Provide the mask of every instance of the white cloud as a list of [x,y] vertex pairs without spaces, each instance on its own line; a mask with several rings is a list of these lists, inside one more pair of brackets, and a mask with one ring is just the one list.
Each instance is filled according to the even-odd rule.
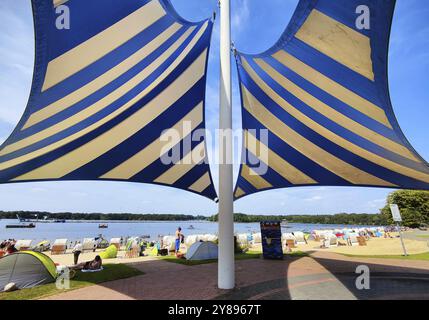
[[235,32],[239,33],[244,29],[245,25],[249,22],[250,14],[249,1],[247,0],[237,0],[237,2],[235,6],[236,8],[237,9],[232,12],[231,22],[231,26],[234,33]]
[[0,34],[0,71],[3,75],[0,78],[0,119],[10,124],[16,124],[25,108],[30,90],[33,70],[34,52],[34,40],[32,20],[31,7],[27,2],[10,2],[2,3],[0,10],[0,28],[2,31]]
[[306,201],[312,202],[317,201],[319,201],[325,198],[319,195],[315,195],[317,196],[313,196],[309,198],[303,199]]

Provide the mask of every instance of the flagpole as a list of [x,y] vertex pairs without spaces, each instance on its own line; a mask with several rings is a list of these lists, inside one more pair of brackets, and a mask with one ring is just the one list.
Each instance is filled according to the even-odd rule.
[[231,77],[231,40],[230,17],[230,0],[219,0],[220,12],[220,99],[219,142],[220,146],[219,155],[219,209],[218,220],[219,236],[218,287],[221,289],[231,289],[235,287],[234,247],[233,203],[233,177],[232,154],[233,150],[232,145],[232,100]]

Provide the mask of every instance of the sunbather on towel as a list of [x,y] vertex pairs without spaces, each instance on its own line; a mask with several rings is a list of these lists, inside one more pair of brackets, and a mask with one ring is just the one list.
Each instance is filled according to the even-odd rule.
[[98,255],[97,255],[94,260],[81,263],[78,264],[70,268],[70,269],[75,270],[97,270],[101,269],[102,265],[102,260],[100,256]]

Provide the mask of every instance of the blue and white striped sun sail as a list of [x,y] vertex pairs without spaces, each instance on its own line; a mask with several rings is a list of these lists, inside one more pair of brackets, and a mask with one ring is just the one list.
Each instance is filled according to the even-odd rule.
[[344,186],[365,186],[418,189],[429,189],[429,166],[417,153],[405,138],[394,116],[388,92],[387,63],[389,36],[395,1],[389,0],[301,0],[290,23],[278,42],[266,52],[256,55],[237,53],[236,57],[240,81],[244,135],[243,142],[243,161],[235,190],[235,198],[240,198],[259,191],[285,187],[315,185]]
[[[190,191],[212,199],[217,198],[207,160],[204,132],[205,125],[204,112],[207,58],[213,23],[209,20],[192,24],[179,17],[168,0],[90,0],[32,0],[35,25],[36,49],[35,68],[29,103],[17,127],[0,149],[0,183],[53,180],[111,180],[141,182],[165,185]],[[58,28],[57,21],[60,4],[67,6],[70,17],[70,29]],[[173,153],[173,149],[181,151],[180,161],[167,164],[162,157]]]

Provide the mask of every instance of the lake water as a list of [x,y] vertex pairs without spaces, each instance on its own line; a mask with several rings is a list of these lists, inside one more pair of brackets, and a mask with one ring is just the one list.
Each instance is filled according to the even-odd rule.
[[[108,224],[108,229],[99,229],[100,221],[89,222],[85,221],[60,223],[36,223],[36,228],[28,229],[6,229],[5,226],[9,224],[18,224],[17,220],[6,220],[0,220],[0,240],[7,239],[25,239],[38,241],[45,240],[54,240],[60,238],[66,238],[72,241],[95,237],[101,234],[108,240],[113,237],[123,237],[149,235],[152,240],[156,240],[159,235],[166,235],[173,234],[178,226],[182,227],[182,232],[186,235],[196,234],[217,233],[218,224],[214,222],[200,221],[138,221],[134,222],[130,221],[125,222],[115,221],[104,222]],[[287,232],[300,231],[309,232],[315,229],[331,229],[347,227],[353,228],[358,226],[331,225],[315,224],[290,224],[288,229],[282,228],[282,232]],[[259,223],[234,223],[235,233],[260,232]],[[191,224],[195,229],[188,229]]]

